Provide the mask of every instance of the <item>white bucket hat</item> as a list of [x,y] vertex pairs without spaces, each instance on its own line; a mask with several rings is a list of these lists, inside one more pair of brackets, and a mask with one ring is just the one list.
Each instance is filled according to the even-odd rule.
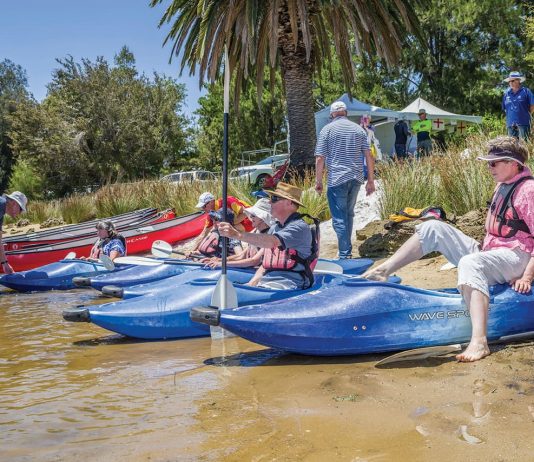
[[247,215],[253,215],[259,218],[266,223],[269,227],[273,225],[275,221],[271,214],[271,204],[268,198],[262,198],[257,201],[253,206],[249,207],[244,210]]
[[19,191],[15,191],[10,194],[6,194],[5,196],[16,202],[20,207],[22,212],[26,212],[27,208],[27,202],[28,202],[27,198],[25,194]]
[[209,192],[203,192],[199,197],[198,203],[197,203],[195,207],[200,209],[202,208],[208,203],[213,200],[215,200],[215,197]]
[[516,79],[520,81],[520,83],[524,82],[526,79],[524,75],[519,72],[515,71],[511,72],[510,72],[509,76],[502,81],[505,82],[509,82],[512,80],[516,80]]

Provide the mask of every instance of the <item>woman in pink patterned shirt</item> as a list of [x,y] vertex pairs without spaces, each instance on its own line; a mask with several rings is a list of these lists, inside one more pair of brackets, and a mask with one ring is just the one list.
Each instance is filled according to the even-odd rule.
[[384,280],[395,271],[433,251],[439,251],[452,263],[458,266],[458,287],[470,311],[472,326],[471,340],[465,351],[456,356],[459,361],[469,362],[478,360],[490,354],[486,336],[490,285],[508,283],[519,293],[530,293],[534,272],[534,179],[526,163],[529,154],[526,146],[513,137],[499,137],[489,142],[487,155],[477,159],[487,161],[490,172],[497,184],[486,219],[486,235],[482,245],[452,226],[439,220],[430,220],[416,226],[416,233],[393,255],[383,263],[362,275],[371,280]]

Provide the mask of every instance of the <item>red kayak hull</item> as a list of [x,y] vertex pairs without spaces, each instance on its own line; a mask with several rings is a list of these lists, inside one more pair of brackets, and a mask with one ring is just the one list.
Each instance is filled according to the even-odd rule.
[[[127,244],[127,251],[129,255],[140,254],[150,252],[153,242],[157,240],[163,240],[173,244],[198,236],[204,227],[205,218],[203,213],[195,213],[186,216],[145,224],[139,227],[133,227],[121,230],[121,234],[125,237]],[[24,271],[38,267],[61,260],[70,252],[75,252],[77,257],[88,257],[96,239],[94,235],[89,237],[52,244],[32,246],[19,250],[6,252],[7,259],[15,271]]]

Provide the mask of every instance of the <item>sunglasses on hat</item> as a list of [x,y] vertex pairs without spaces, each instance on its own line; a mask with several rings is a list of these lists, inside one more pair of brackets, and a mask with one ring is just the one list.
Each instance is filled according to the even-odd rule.
[[269,199],[271,203],[275,203],[279,201],[285,199],[279,196],[271,195]]

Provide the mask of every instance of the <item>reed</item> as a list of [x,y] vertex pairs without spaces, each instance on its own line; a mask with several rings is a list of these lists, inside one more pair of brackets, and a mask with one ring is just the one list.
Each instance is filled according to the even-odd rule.
[[75,195],[64,199],[59,202],[59,207],[61,216],[66,223],[78,223],[96,218],[97,214],[93,196],[88,195]]

